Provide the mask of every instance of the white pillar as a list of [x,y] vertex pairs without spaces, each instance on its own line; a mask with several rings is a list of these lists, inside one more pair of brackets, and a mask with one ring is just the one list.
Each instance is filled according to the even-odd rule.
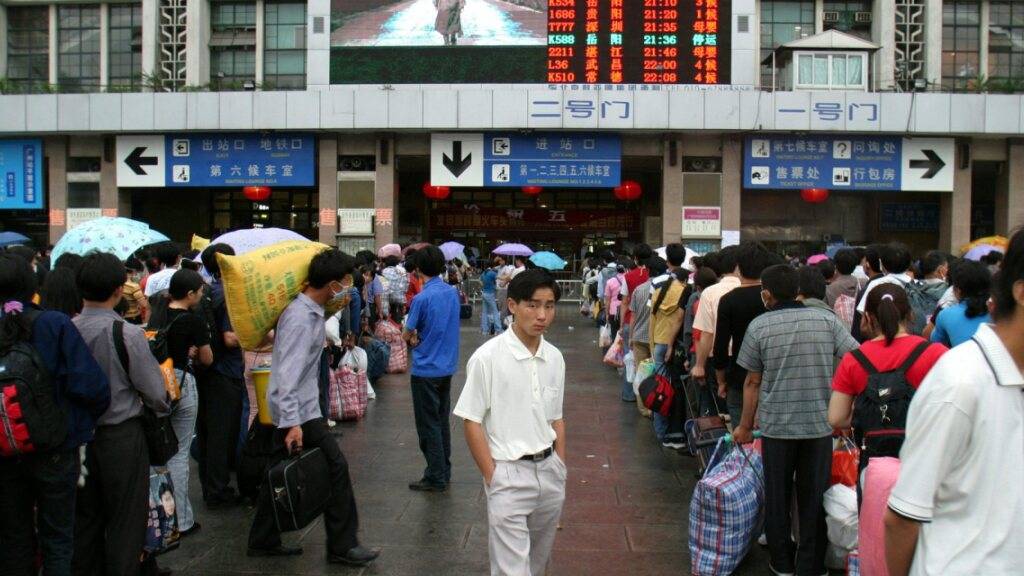
[[991,6],[989,1],[983,1],[980,6],[980,11],[979,16],[980,20],[979,33],[979,64],[978,77],[983,76],[990,79],[989,68],[989,59],[990,55],[989,44],[989,32],[990,12]]
[[330,85],[330,38],[331,0],[307,0],[307,56],[306,61],[307,89],[321,90],[328,89]]
[[942,43],[943,29],[942,0],[928,0],[926,7],[925,22],[926,78],[929,84],[937,88],[942,84]]
[[142,21],[141,71],[143,79],[144,88],[159,91],[156,80],[159,76],[159,48],[160,44],[159,31],[159,0],[142,0],[142,7],[141,11]]
[[266,20],[265,15],[265,0],[256,0],[255,33],[255,83],[260,86],[264,80],[264,53],[266,44],[265,39]]
[[895,86],[896,66],[895,43],[895,0],[875,0],[872,23],[872,40],[882,47],[873,55],[874,86],[875,90],[890,90]]
[[49,32],[48,73],[48,83],[52,85],[57,85],[59,80],[58,77],[58,62],[59,58],[58,49],[59,45],[58,38],[58,16],[57,5],[49,4]]
[[824,30],[824,0],[815,0],[815,34],[821,34]]
[[211,33],[210,20],[210,9],[208,0],[191,0],[187,3],[186,12],[186,86],[192,87],[208,85],[210,80],[210,59],[209,42]]
[[[0,42],[0,77],[7,77],[7,42]],[[0,37],[7,38],[8,31],[7,10],[5,5],[0,5]]]
[[106,91],[109,82],[110,56],[109,50],[110,26],[110,5],[106,3],[100,4],[100,52],[99,75],[100,92]]

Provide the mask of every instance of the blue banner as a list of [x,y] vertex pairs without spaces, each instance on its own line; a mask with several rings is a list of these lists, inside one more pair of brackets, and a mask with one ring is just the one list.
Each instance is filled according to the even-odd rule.
[[540,133],[527,135],[506,133],[486,133],[484,139],[484,186],[509,187],[532,186],[611,188],[621,184],[621,140],[619,136],[591,133]]
[[902,138],[879,136],[792,136],[759,135],[746,137],[744,155],[744,187],[750,189],[790,189],[823,188],[834,190],[873,191],[901,191],[901,166]]
[[880,207],[879,230],[883,232],[938,232],[940,220],[940,205],[936,203],[883,203]]
[[309,134],[287,133],[264,134],[191,134],[167,135],[166,142],[167,175],[166,183],[167,187],[228,187],[257,185],[272,186],[315,186],[315,149],[313,136]]
[[0,210],[9,209],[44,209],[42,185],[42,141],[37,139],[29,140],[0,140],[0,169],[3,191],[0,195]]

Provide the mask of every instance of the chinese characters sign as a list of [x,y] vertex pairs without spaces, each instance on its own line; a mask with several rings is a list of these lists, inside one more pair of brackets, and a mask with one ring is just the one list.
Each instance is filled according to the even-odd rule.
[[547,83],[618,84],[727,84],[729,80],[731,0],[548,0]]
[[478,229],[499,230],[539,231],[550,230],[577,230],[603,232],[611,230],[634,231],[639,228],[639,215],[635,213],[610,210],[569,210],[481,208],[471,206],[456,208],[441,208],[431,212],[431,225],[432,229],[457,230],[474,230]]
[[901,190],[901,161],[902,139],[891,137],[852,136],[834,137],[800,136],[750,136],[745,141],[745,160],[744,187],[755,189],[788,189],[825,188],[835,190],[891,191]]
[[710,237],[717,238],[721,235],[721,207],[684,207],[682,210],[683,215],[682,220],[682,235],[684,239],[697,238],[706,238]]
[[260,185],[273,186],[312,186],[315,182],[314,141],[312,136],[304,134],[275,133],[271,134],[196,134],[168,136],[166,155],[168,166],[167,186],[196,187],[218,187]]
[[40,140],[0,140],[0,210],[13,209],[43,209],[42,178],[42,144]]
[[939,232],[940,205],[936,203],[884,203],[880,206],[879,229],[883,232]]
[[566,133],[504,134],[489,133],[484,136],[484,186],[512,186],[613,187],[619,185],[621,178],[621,141],[618,135]]

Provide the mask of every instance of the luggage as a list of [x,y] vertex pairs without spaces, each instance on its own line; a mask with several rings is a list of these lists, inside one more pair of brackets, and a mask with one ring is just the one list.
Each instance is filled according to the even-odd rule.
[[260,485],[268,468],[274,461],[279,448],[275,441],[276,426],[263,424],[258,420],[254,420],[248,430],[244,447],[239,460],[236,472],[239,494],[255,502],[259,492]]
[[660,413],[663,417],[669,417],[676,394],[672,376],[668,368],[664,366],[640,383],[638,395],[643,401],[644,406],[654,412]]
[[392,374],[408,372],[409,366],[408,350],[405,342],[402,337],[402,328],[392,320],[378,321],[375,333],[375,337],[388,345],[390,350],[390,355],[387,369],[387,373]]
[[830,485],[842,484],[850,487],[854,487],[858,484],[860,451],[854,442],[846,436],[841,436],[834,439]]
[[900,462],[897,458],[881,457],[871,459],[865,471],[862,492],[863,498],[860,509],[859,540],[859,568],[862,573],[873,576],[889,576],[885,556],[885,536],[884,517],[890,494],[897,480],[900,469]]
[[614,341],[608,349],[603,359],[604,364],[618,368],[624,367],[625,349],[623,339],[621,333],[616,335]]
[[330,372],[329,395],[329,418],[337,421],[358,420],[364,417],[368,399],[368,383],[365,369],[361,369],[352,351],[347,351],[338,368]]
[[469,302],[465,302],[460,305],[460,319],[468,319],[472,318],[472,306]]
[[172,479],[169,471],[163,467],[154,469],[150,476],[149,497],[149,513],[147,523],[144,550],[148,555],[158,555],[175,549],[179,546],[180,539]]
[[721,440],[718,444],[707,473],[696,485],[691,502],[689,520],[689,547],[691,559],[691,573],[695,576],[728,576],[735,571],[761,532],[764,513],[764,490],[762,457],[755,449],[749,449]]
[[305,527],[322,514],[332,489],[329,470],[326,458],[318,447],[291,456],[277,463],[267,471],[266,476],[272,497],[273,513],[278,530],[284,532],[299,530]]
[[390,347],[383,342],[374,338],[367,336],[364,340],[364,346],[367,356],[367,375],[370,383],[374,383],[387,372],[390,356]]
[[698,466],[697,476],[703,476],[708,469],[711,458],[716,448],[717,440],[729,434],[724,421],[720,416],[706,416],[688,420],[684,426],[686,434],[688,448],[691,454],[697,458]]
[[858,534],[859,526],[857,496],[856,491],[851,487],[841,484],[836,484],[827,490],[824,496],[823,504],[826,515],[826,524],[830,550],[826,561],[829,568],[837,570],[845,569],[848,555],[858,548]]

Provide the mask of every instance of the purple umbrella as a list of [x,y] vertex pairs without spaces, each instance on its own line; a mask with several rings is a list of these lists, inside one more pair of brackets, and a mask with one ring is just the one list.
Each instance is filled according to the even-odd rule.
[[255,228],[231,231],[212,240],[210,244],[225,243],[231,246],[235,251],[239,255],[270,245],[289,240],[309,240],[309,239],[291,230],[276,228]]
[[1004,251],[1000,248],[996,246],[988,244],[981,244],[976,246],[967,252],[964,256],[965,260],[980,261],[985,256],[991,252],[998,252],[1003,253]]
[[449,261],[455,258],[462,258],[465,246],[457,242],[450,241],[438,246],[444,255],[446,261]]
[[492,251],[491,253],[508,256],[522,256],[527,257],[532,256],[534,252],[528,247],[522,244],[514,243],[507,244],[503,244]]

